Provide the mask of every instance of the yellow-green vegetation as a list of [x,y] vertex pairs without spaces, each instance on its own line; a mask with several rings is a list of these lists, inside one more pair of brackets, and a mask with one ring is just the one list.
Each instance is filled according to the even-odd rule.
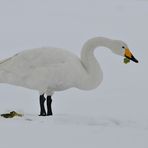
[[127,64],[130,62],[130,59],[129,59],[125,57],[124,59],[124,63]]
[[19,113],[18,113],[14,111],[11,111],[11,112],[3,114],[1,114],[2,117],[7,118],[12,118],[18,116],[18,117],[22,117],[24,115]]

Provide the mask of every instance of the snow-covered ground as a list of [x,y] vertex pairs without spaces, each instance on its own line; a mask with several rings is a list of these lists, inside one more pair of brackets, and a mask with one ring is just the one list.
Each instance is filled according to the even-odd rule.
[[66,91],[56,93],[53,97],[53,107],[54,117],[41,117],[37,116],[39,112],[38,92],[18,87],[2,84],[0,86],[0,113],[14,110],[23,113],[23,118],[19,117],[12,119],[5,119],[0,116],[0,148],[27,148],[38,148],[43,147],[60,148],[99,148],[148,148],[148,94],[147,89],[148,77],[148,60],[147,56],[148,52],[148,28],[147,30],[148,22],[147,16],[148,14],[148,0],[127,0],[123,1],[113,0],[109,1],[93,0],[73,0],[75,1],[64,0],[60,1],[56,0],[22,0],[4,1],[0,0],[0,59],[10,56],[22,50],[36,47],[49,46],[54,46],[68,49],[78,55],[84,42],[88,39],[95,36],[104,36],[116,39],[121,39],[128,43],[129,47],[133,52],[134,56],[139,60],[139,64],[131,63],[127,64],[123,64],[123,58],[115,55],[104,48],[96,49],[95,53],[104,73],[104,79],[101,85],[96,90],[85,92],[74,88]]
[[26,115],[22,118],[10,119],[0,119],[1,125],[0,129],[1,131],[1,147],[5,148],[6,147],[24,147],[22,148],[31,147],[52,147],[56,148],[60,147],[73,148],[77,147],[96,148],[101,147],[105,148],[112,147],[118,147],[122,148],[129,147],[134,147],[138,148],[139,147],[146,148],[147,146],[148,126],[140,124],[136,122],[132,121],[122,121],[111,118],[111,117],[107,118],[79,116],[68,115],[62,114],[64,115],[60,114],[53,117],[38,117],[34,115]]

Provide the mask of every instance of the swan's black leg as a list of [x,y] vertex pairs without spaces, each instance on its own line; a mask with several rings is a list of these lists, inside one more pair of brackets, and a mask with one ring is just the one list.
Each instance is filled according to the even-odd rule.
[[51,96],[47,96],[47,116],[51,116],[52,114],[52,107],[51,106],[52,100]]
[[38,116],[46,116],[46,111],[45,110],[44,103],[46,99],[45,100],[44,94],[42,95],[40,95],[40,115]]

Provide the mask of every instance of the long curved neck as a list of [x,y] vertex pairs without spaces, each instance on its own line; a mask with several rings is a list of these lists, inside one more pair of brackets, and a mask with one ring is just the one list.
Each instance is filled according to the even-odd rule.
[[112,40],[108,39],[109,38],[99,37],[95,37],[97,38],[93,38],[87,41],[84,45],[81,52],[81,61],[87,73],[88,78],[86,82],[85,83],[85,89],[92,89],[97,87],[101,82],[103,78],[103,76],[101,68],[94,55],[94,49],[98,47],[99,46],[103,46],[109,48],[112,46]]

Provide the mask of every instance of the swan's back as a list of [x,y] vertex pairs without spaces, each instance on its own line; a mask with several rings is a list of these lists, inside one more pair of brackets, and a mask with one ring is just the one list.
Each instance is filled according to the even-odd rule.
[[75,55],[68,51],[63,49],[48,47],[50,48],[45,47],[47,48],[39,48],[35,49],[25,50],[9,58],[5,59],[0,62],[0,67],[7,66],[10,68],[14,67],[21,68],[25,69],[26,68],[21,66],[26,66],[27,68],[37,66],[37,67],[41,67],[43,66],[63,63],[67,61],[68,60],[72,60],[78,58]]
[[4,83],[7,83],[21,86],[34,89],[45,89],[42,87],[51,87],[57,89],[65,89],[74,85],[82,72],[83,67],[82,66],[80,59],[74,54],[68,51],[62,49],[56,48],[40,48],[36,49],[26,50],[15,55],[9,58],[2,61],[1,60],[0,67],[0,81]]

